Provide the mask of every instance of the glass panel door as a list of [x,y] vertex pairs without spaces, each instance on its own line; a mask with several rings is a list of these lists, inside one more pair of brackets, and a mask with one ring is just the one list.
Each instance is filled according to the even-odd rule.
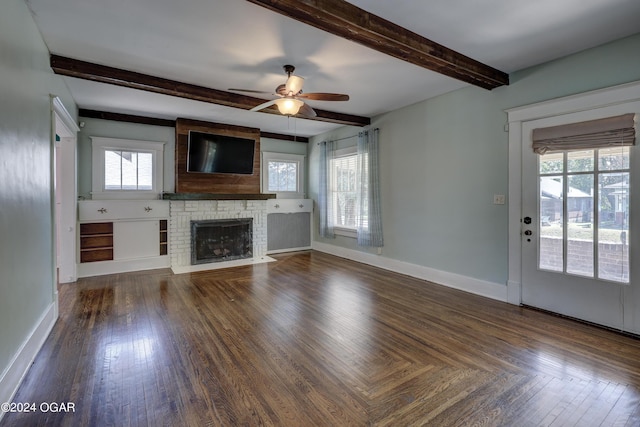
[[[531,148],[531,131],[536,128],[576,122],[615,115],[620,110],[629,112],[629,107],[616,106],[523,123],[522,172],[522,303],[610,327],[640,334],[640,295],[633,265],[640,265],[640,259],[634,248],[638,241],[634,212],[640,212],[640,206],[636,189],[640,187],[635,170],[640,166],[637,153],[638,146],[627,147],[617,146],[588,150],[556,152],[538,156]],[[634,103],[632,108],[640,112],[640,103]]]

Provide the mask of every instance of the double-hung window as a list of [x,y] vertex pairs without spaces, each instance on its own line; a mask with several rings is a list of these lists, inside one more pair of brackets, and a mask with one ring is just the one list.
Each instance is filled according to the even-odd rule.
[[[329,161],[329,186],[330,220],[333,224],[335,233],[355,237],[358,224],[361,223],[366,226],[368,217],[368,212],[360,206],[368,206],[366,202],[362,203],[362,198],[367,198],[367,192],[362,190],[360,183],[364,176],[358,176],[358,158],[356,147],[336,151],[334,158]],[[366,159],[361,159],[364,169],[360,172],[364,175],[368,174]]]
[[378,137],[379,129],[358,133],[358,146],[335,150],[335,141],[325,141],[320,144],[319,161],[320,165],[318,201],[319,209],[319,235],[324,238],[332,238],[337,234],[356,238],[359,246],[380,247],[384,245],[383,238],[381,209]]
[[96,137],[92,137],[92,199],[112,199],[127,198],[150,199],[157,198],[163,188],[163,161],[164,143]]

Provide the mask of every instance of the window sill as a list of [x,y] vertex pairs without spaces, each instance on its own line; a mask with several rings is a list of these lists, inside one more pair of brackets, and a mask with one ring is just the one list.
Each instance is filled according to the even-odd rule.
[[343,228],[334,227],[334,234],[337,235],[356,239],[357,237],[357,232],[355,229]]
[[281,199],[303,199],[305,198],[304,193],[296,192],[271,192],[268,194],[276,194],[276,198]]
[[113,190],[115,191],[95,192],[90,193],[93,200],[153,200],[162,199],[162,195],[156,192],[150,191],[121,191]]

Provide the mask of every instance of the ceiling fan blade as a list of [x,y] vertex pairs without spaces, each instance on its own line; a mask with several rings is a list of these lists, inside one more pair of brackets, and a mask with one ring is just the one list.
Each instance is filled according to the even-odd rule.
[[301,77],[293,75],[291,75],[287,80],[285,85],[286,89],[286,93],[289,94],[295,95],[299,93],[302,89],[304,83],[304,79]]
[[272,94],[272,92],[261,91],[257,90],[246,89],[232,88],[227,89],[230,91],[245,92],[249,93],[266,94]]
[[307,117],[316,117],[316,112],[309,105],[305,103],[301,107],[298,113],[300,115]]
[[261,104],[249,110],[250,111],[258,111],[268,107],[275,104],[276,100],[272,100]]
[[350,96],[345,94],[329,93],[303,93],[296,96],[296,97],[306,99],[312,100],[327,101],[348,101]]

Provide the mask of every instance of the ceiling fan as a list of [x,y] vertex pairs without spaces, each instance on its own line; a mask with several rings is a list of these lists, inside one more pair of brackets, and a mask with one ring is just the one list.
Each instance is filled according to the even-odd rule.
[[302,100],[337,101],[348,101],[350,95],[333,93],[303,93],[302,89],[304,82],[303,78],[292,74],[296,68],[292,65],[284,65],[283,68],[288,77],[285,83],[280,85],[276,88],[274,93],[245,89],[236,89],[230,88],[229,90],[242,92],[272,94],[280,97],[279,98],[265,102],[251,109],[250,111],[258,111],[275,104],[278,108],[281,114],[291,116],[298,114],[307,117],[316,117],[316,112]]

